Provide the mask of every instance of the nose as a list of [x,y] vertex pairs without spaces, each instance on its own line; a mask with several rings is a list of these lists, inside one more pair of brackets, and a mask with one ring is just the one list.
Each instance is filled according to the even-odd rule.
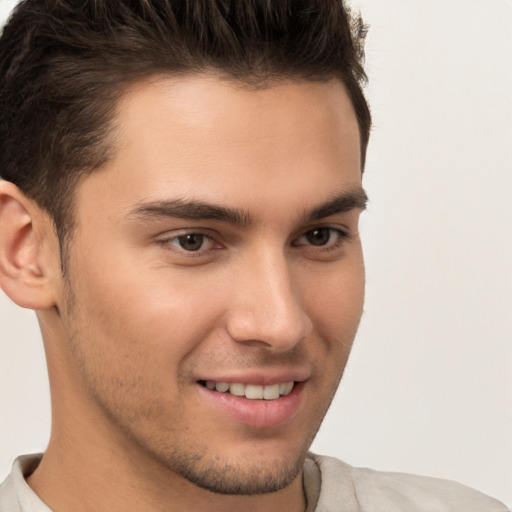
[[231,307],[227,316],[227,330],[233,340],[241,343],[262,346],[272,351],[281,352],[289,350],[311,333],[312,321],[303,307],[299,291],[298,283],[294,282],[285,255],[280,251],[267,251],[254,256],[250,262],[239,269],[231,298]]

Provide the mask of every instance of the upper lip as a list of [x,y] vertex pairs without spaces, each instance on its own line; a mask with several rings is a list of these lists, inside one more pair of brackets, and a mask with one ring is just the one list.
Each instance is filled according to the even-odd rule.
[[206,374],[197,379],[197,381],[210,381],[228,383],[240,383],[266,386],[286,382],[300,382],[305,381],[310,377],[310,372],[304,369],[294,369],[292,370],[268,370],[231,372],[223,374],[215,372],[215,374]]

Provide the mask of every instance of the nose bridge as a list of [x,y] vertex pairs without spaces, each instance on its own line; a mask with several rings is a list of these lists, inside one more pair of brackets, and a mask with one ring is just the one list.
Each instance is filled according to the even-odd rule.
[[284,351],[290,349],[311,332],[312,323],[303,307],[297,284],[293,282],[293,278],[286,255],[282,248],[274,247],[269,245],[256,252],[246,262],[240,272],[244,274],[238,280],[237,288],[228,326],[228,330],[232,338],[240,342],[264,344],[276,351]]

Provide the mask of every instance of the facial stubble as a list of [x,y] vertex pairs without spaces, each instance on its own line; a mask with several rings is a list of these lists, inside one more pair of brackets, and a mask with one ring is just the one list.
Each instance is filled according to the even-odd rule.
[[[70,329],[70,347],[84,386],[110,424],[114,426],[123,445],[134,447],[166,469],[205,490],[221,495],[258,495],[276,492],[287,487],[300,475],[310,446],[331,403],[340,381],[350,350],[345,340],[330,340],[345,347],[343,360],[338,375],[330,387],[331,392],[327,400],[320,400],[312,414],[317,420],[302,439],[296,439],[286,457],[271,459],[266,456],[260,464],[254,464],[250,453],[243,453],[234,460],[227,459],[225,455],[210,452],[212,447],[201,443],[179,443],[188,436],[185,428],[170,427],[164,432],[148,428],[148,421],[162,413],[158,408],[127,412],[126,405],[130,403],[130,390],[136,393],[137,381],[127,382],[98,373],[97,368],[105,365],[94,363],[103,356],[99,353],[93,354],[86,348],[90,341],[87,337],[87,330],[76,321],[81,314],[70,278],[66,278],[66,310],[63,316]],[[255,441],[265,445],[265,440],[273,436],[272,429],[254,435]],[[297,359],[293,354],[283,355],[283,359]],[[179,417],[182,411],[177,408],[174,412]],[[125,399],[118,400],[125,394]]]

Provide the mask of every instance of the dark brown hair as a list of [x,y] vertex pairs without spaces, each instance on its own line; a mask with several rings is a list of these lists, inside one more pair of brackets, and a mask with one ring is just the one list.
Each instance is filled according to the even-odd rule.
[[370,113],[361,88],[366,79],[362,65],[365,30],[360,17],[352,17],[341,0],[22,0],[13,11],[0,37],[0,176],[15,184],[52,216],[63,247],[72,226],[72,198],[74,187],[81,176],[102,166],[109,158],[113,145],[110,135],[117,102],[128,84],[154,75],[198,72],[211,69],[236,80],[256,85],[287,78],[310,80],[340,79],[346,86],[359,122],[363,168],[371,123]]

